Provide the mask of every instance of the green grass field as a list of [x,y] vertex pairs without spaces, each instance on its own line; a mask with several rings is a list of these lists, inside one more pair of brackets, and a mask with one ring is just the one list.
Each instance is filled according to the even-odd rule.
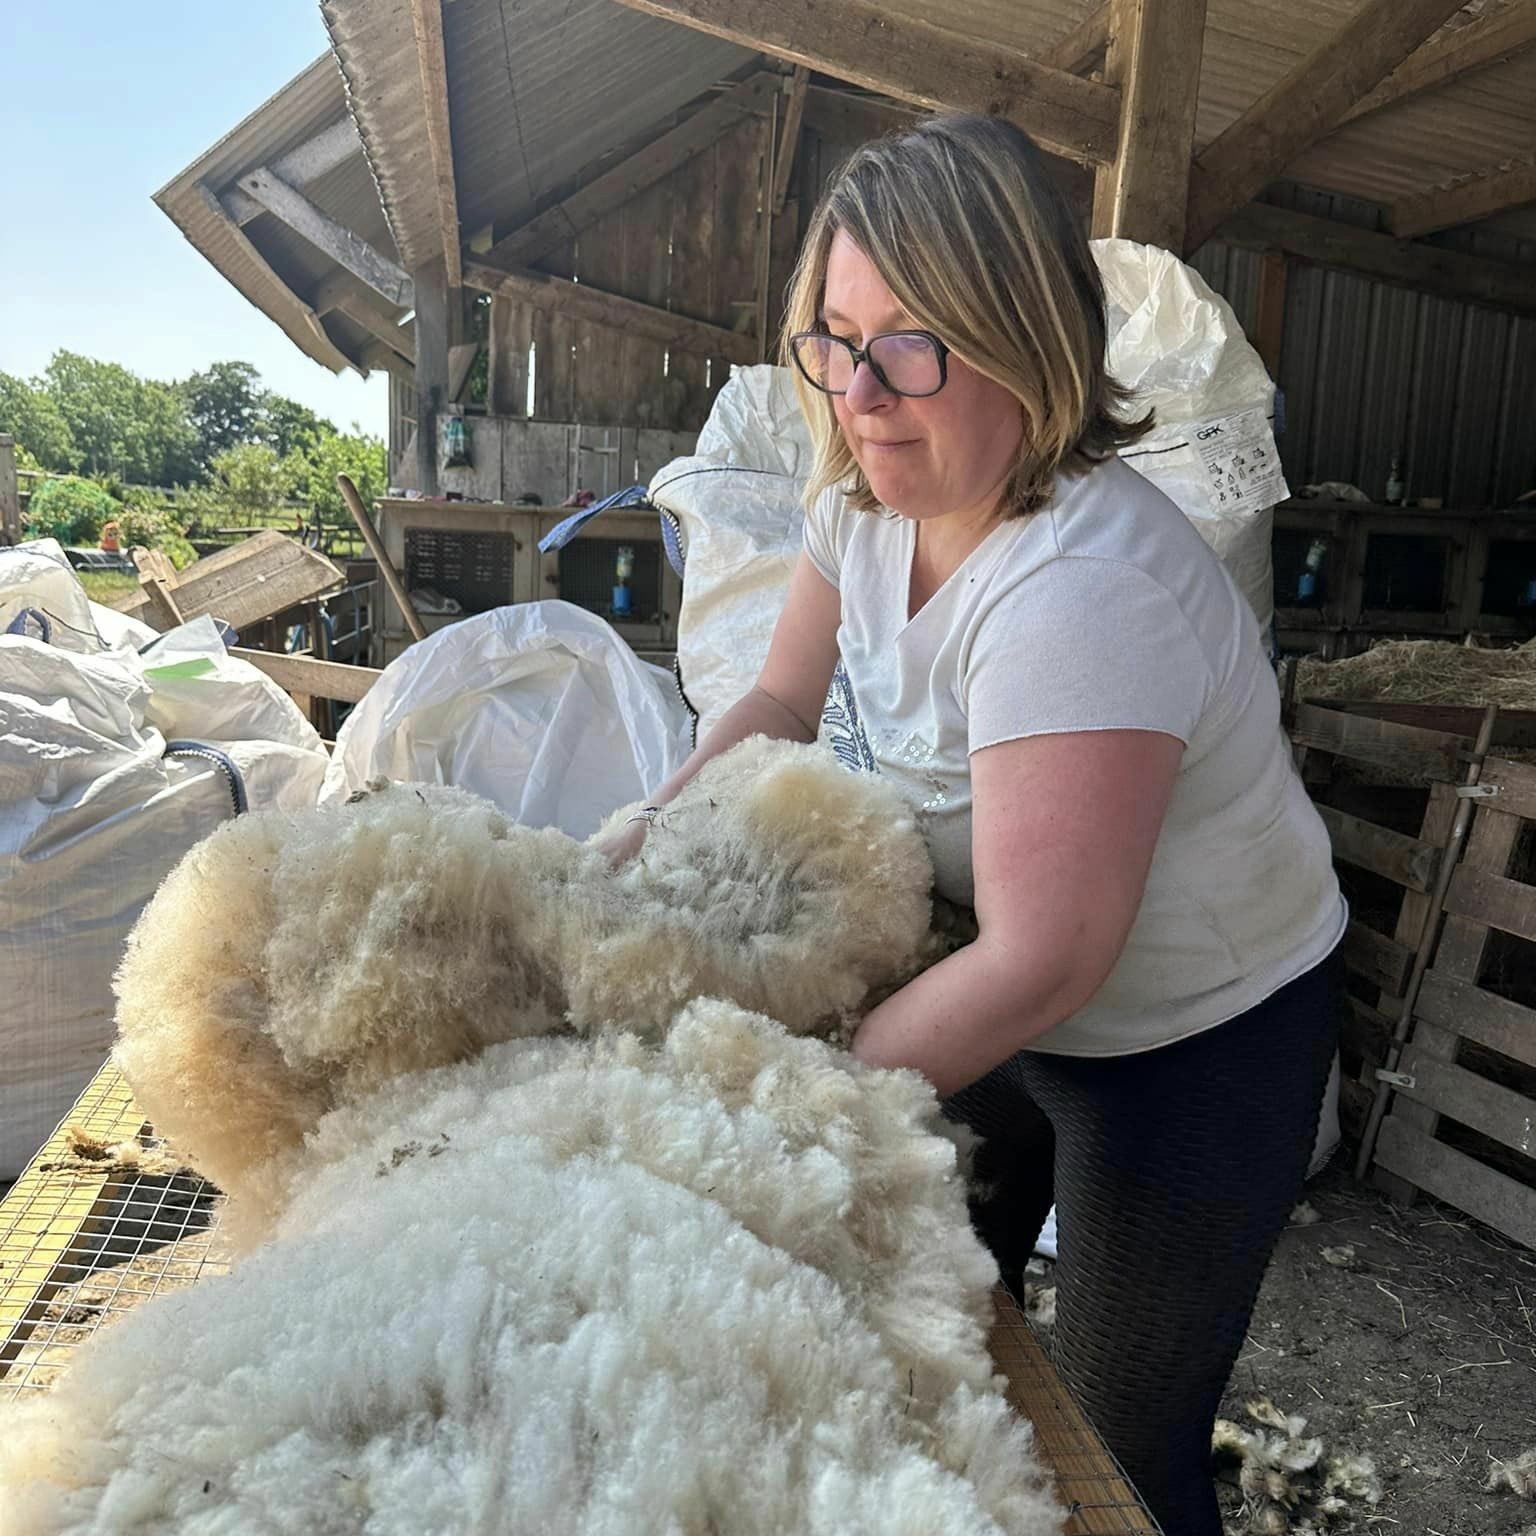
[[111,607],[116,600],[138,590],[137,578],[132,573],[117,571],[85,571],[76,571],[88,596],[93,601]]

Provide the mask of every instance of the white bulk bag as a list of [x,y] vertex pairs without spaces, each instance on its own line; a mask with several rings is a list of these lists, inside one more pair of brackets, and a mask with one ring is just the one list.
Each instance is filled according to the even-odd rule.
[[803,496],[814,449],[788,370],[767,365],[736,368],[717,398],[692,455],[671,462],[650,481],[650,500],[678,520],[686,545],[686,564],[678,631],[678,669],[683,690],[697,715],[699,737],[753,685],[764,658],[803,541]]
[[668,672],[642,661],[607,622],[567,602],[549,601],[496,609],[448,626],[410,647],[385,670],[340,730],[320,800],[343,799],[375,777],[465,787],[491,800],[519,824],[555,827],[579,838],[589,836],[614,809],[647,795],[675,771],[689,751],[691,719]]
[[95,627],[91,605],[60,544],[51,537],[0,549],[0,634],[13,630],[45,639],[59,649],[91,654],[103,648]]
[[1105,289],[1108,329],[1107,366],[1112,377],[1134,393],[1133,412],[1155,411],[1155,427],[1120,455],[1173,500],[1227,567],[1267,633],[1274,613],[1271,541],[1273,509],[1288,493],[1272,431],[1274,387],[1258,354],[1245,337],[1230,305],[1210,288],[1195,270],[1164,249],[1125,240],[1091,241]]

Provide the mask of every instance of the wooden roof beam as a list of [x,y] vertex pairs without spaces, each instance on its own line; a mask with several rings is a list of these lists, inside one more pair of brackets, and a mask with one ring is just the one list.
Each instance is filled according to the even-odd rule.
[[318,208],[266,165],[239,178],[238,187],[292,230],[394,304],[410,309],[414,302],[411,277],[400,265]]
[[[348,116],[336,121],[306,141],[271,162],[271,169],[286,182],[297,188],[312,182],[362,152],[362,144],[354,121]],[[247,223],[266,210],[264,206],[235,187],[231,187],[223,193],[230,212],[241,225]]]
[[1122,90],[1122,106],[1117,154],[1113,164],[1099,169],[1095,181],[1092,233],[1097,237],[1127,238],[1181,252],[1184,245],[1186,208],[1207,9],[1206,0],[1113,0],[1111,35],[1105,64],[1106,78]]
[[1437,230],[1487,218],[1536,201],[1536,159],[1527,159],[1400,199],[1388,210],[1388,223],[1396,236],[1411,238]]
[[413,327],[401,322],[404,311],[363,286],[347,271],[337,270],[322,280],[311,295],[310,305],[318,316],[337,310],[346,315],[374,338],[388,346],[407,362],[414,362]]
[[1332,131],[1351,107],[1385,78],[1461,7],[1462,0],[1370,0],[1354,17],[1266,93],[1200,155],[1191,178],[1185,247],[1192,251],[1310,147]]
[[451,289],[462,286],[459,220],[452,146],[441,0],[410,0],[427,138],[434,180],[447,280]]
[[754,337],[668,311],[635,300],[594,289],[590,285],[535,271],[497,268],[478,262],[465,262],[464,281],[470,287],[584,320],[659,341],[663,345],[703,356],[720,356],[737,363],[758,362],[759,343]]
[[1345,114],[1343,122],[1353,121],[1427,89],[1446,86],[1468,74],[1507,61],[1536,45],[1536,0],[1516,0],[1513,4],[1456,30],[1431,39]]
[[1119,121],[1119,92],[1045,65],[1017,49],[976,41],[917,20],[894,18],[874,0],[621,0],[631,8],[756,49],[926,109],[965,111],[1009,117],[1046,149],[1091,166],[1106,163],[1113,157]]
[[763,71],[727,92],[572,194],[506,235],[486,251],[480,260],[492,267],[524,266],[536,261],[667,176],[715,142],[728,129],[750,114],[766,111],[782,77]]
[[1040,54],[1040,62],[1070,74],[1081,74],[1102,58],[1108,47],[1112,24],[1113,0],[1105,0],[1057,43]]
[[1256,203],[1238,212],[1222,228],[1221,239],[1229,244],[1265,250],[1279,250],[1317,264],[1341,268],[1443,297],[1536,316],[1536,268],[1419,244],[1326,219]]

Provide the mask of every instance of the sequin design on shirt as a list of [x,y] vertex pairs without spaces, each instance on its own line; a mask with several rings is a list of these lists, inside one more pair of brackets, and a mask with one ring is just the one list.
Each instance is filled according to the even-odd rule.
[[913,782],[914,789],[926,795],[916,806],[920,823],[928,816],[943,810],[950,803],[949,787],[944,778],[931,767],[937,755],[935,746],[918,733],[914,732],[907,735],[894,752],[893,756]]
[[878,765],[868,742],[851,682],[844,665],[840,659],[836,667],[822,714],[822,732],[835,755],[845,768],[855,772],[878,772]]

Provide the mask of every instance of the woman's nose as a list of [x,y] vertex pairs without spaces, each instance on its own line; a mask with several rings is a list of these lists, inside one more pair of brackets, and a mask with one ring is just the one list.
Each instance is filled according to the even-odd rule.
[[846,407],[857,413],[866,413],[895,398],[889,390],[884,386],[867,360],[861,360],[856,367],[845,397]]

